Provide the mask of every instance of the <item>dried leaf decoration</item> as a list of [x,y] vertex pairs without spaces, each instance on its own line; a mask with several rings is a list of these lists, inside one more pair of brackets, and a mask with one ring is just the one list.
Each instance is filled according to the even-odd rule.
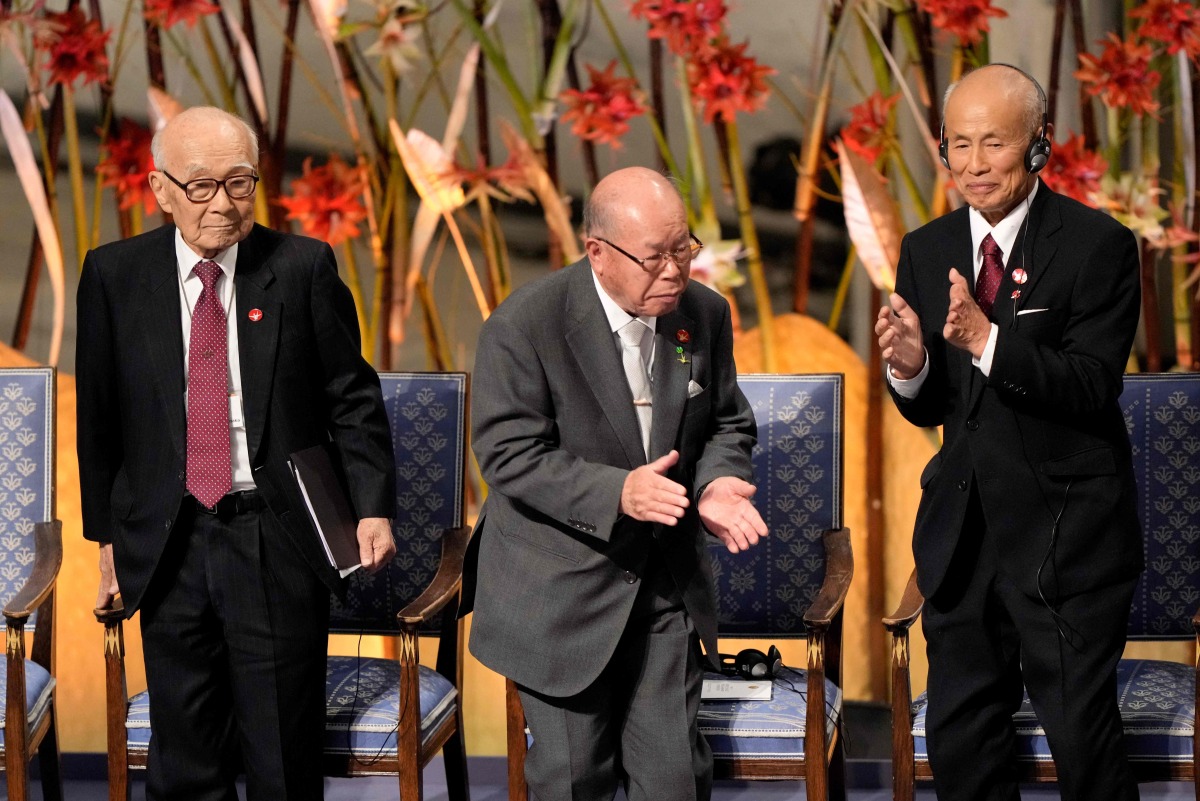
[[838,140],[835,145],[838,153],[841,174],[845,221],[852,242],[874,286],[892,292],[895,284],[895,266],[899,259],[900,245],[904,230],[898,206],[886,189],[886,181],[877,169]]
[[150,129],[155,132],[162,129],[168,122],[184,110],[184,106],[176,98],[154,86],[150,86],[147,91],[147,98]]
[[232,14],[228,8],[223,6],[222,13],[227,25],[236,43],[237,55],[245,75],[247,88],[256,113],[257,120],[265,127],[268,121],[268,113],[264,86],[260,68],[253,49],[243,30],[242,25]]

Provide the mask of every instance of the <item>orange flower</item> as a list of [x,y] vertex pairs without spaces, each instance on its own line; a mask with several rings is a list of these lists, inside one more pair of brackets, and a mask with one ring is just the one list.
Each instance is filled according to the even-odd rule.
[[127,118],[122,118],[115,134],[109,136],[102,146],[103,157],[96,168],[104,187],[114,187],[119,203],[119,208],[125,210],[141,203],[146,214],[152,213],[158,204],[149,186],[148,175],[154,168],[150,147],[152,136],[150,131]]
[[886,129],[889,114],[900,97],[899,92],[885,99],[880,92],[876,91],[861,103],[851,108],[851,120],[841,131],[841,136],[846,145],[870,162],[875,163],[888,144]]
[[669,49],[675,54],[685,56],[722,34],[724,18],[727,12],[723,0],[634,0],[629,9],[632,17],[646,20],[650,26],[648,37],[666,40]]
[[1090,94],[1101,95],[1104,103],[1111,108],[1127,107],[1138,116],[1148,113],[1154,115],[1160,104],[1154,100],[1153,92],[1161,80],[1161,74],[1148,68],[1153,49],[1148,45],[1139,45],[1132,41],[1123,41],[1114,33],[1109,33],[1104,49],[1099,58],[1086,52],[1079,55],[1081,67],[1073,75],[1083,83]]
[[35,32],[34,47],[47,55],[45,67],[50,72],[49,83],[70,85],[82,75],[85,83],[106,82],[109,64],[105,48],[111,32],[103,31],[98,20],[88,20],[79,5],[63,12],[45,14],[45,24]]
[[171,28],[180,21],[185,22],[189,28],[194,27],[201,17],[219,12],[221,7],[205,0],[144,0],[144,16],[146,20],[165,29]]
[[748,42],[732,46],[724,35],[710,46],[703,48],[687,66],[688,79],[694,102],[703,105],[705,122],[710,123],[718,116],[727,121],[733,121],[738,110],[752,113],[760,109],[766,102],[768,90],[765,77],[776,72],[772,68],[759,65],[754,58],[744,55]]
[[303,176],[291,181],[293,196],[278,198],[277,203],[288,210],[287,220],[299,220],[304,234],[326,241],[335,246],[359,235],[358,224],[366,219],[366,210],[360,200],[367,179],[362,168],[348,165],[337,154],[333,154],[324,167],[312,168],[312,157],[306,159],[303,166]]
[[989,17],[1003,18],[1008,16],[1005,11],[993,7],[990,0],[917,0],[917,6],[932,16],[933,28],[955,35],[963,45],[973,45],[981,42],[984,34],[990,31]]
[[1046,169],[1039,175],[1051,189],[1095,208],[1099,207],[1096,196],[1101,190],[1101,180],[1109,167],[1102,155],[1086,148],[1083,134],[1069,136],[1067,140],[1054,146],[1053,155]]
[[643,114],[645,110],[633,79],[615,77],[616,60],[612,60],[602,72],[590,65],[586,65],[592,84],[583,91],[568,89],[561,93],[560,98],[568,108],[561,117],[564,123],[574,121],[572,132],[583,139],[610,144],[615,150],[622,147],[620,139],[629,129],[628,119]]
[[529,181],[515,156],[511,154],[504,164],[490,167],[483,162],[481,155],[477,154],[477,167],[464,166],[456,162],[452,166],[444,175],[446,180],[468,185],[470,189],[466,196],[468,201],[481,194],[486,194],[503,202],[511,202],[516,198],[532,204],[537,202],[530,189]]
[[1200,12],[1190,0],[1150,0],[1143,5],[1130,11],[1129,17],[1144,19],[1137,32],[1139,36],[1165,43],[1168,47],[1168,53],[1173,55],[1183,49],[1192,60],[1200,59]]

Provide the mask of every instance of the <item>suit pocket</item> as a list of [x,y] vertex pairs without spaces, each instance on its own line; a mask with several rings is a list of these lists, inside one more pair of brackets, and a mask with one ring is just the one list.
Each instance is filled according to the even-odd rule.
[[1067,314],[1061,309],[1048,308],[1031,314],[1018,314],[1016,318],[1016,330],[1027,338],[1037,341],[1057,341],[1061,336],[1067,321]]
[[942,462],[942,455],[940,451],[932,457],[923,470],[920,479],[920,487],[924,489],[938,472]]
[[1041,462],[1040,471],[1046,476],[1067,478],[1093,476],[1112,475],[1116,473],[1115,457],[1110,447],[1103,446],[1086,449],[1060,458]]
[[573,540],[551,528],[528,521],[520,522],[516,525],[509,525],[507,520],[502,527],[496,514],[489,516],[489,526],[512,544],[529,547],[572,564],[579,562],[578,557],[567,553],[565,549],[554,546],[573,544]]

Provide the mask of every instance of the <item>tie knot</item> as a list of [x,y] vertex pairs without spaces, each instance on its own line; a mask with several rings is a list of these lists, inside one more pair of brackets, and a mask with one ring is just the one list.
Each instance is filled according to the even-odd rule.
[[982,241],[981,246],[982,252],[985,257],[989,256],[1003,259],[1003,251],[993,237],[989,232]]
[[621,338],[625,346],[640,349],[645,335],[649,330],[647,326],[638,319],[634,319],[618,330],[618,334]]
[[193,271],[201,281],[205,290],[212,291],[219,276],[221,271],[220,265],[212,261],[205,260],[199,262],[194,266]]

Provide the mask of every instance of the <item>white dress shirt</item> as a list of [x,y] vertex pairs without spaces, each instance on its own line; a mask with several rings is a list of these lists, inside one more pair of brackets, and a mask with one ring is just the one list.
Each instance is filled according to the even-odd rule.
[[[611,329],[614,346],[619,354],[623,346],[620,337],[617,332],[633,319],[638,319],[649,328],[652,335],[656,332],[657,317],[639,316],[635,318],[625,311],[605,292],[593,270],[592,275],[595,286]],[[645,357],[648,361],[647,366],[647,373],[653,383],[654,378],[653,371],[656,338],[652,336],[649,352]]]

